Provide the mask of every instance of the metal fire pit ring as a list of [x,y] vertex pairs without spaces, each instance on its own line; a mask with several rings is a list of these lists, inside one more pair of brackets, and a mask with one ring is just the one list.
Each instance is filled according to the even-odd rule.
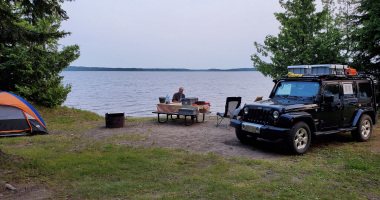
[[107,113],[105,114],[106,128],[120,128],[124,127],[125,123],[125,114],[123,113]]

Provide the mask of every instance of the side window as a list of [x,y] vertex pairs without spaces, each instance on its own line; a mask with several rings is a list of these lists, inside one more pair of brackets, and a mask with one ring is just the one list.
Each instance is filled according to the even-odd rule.
[[359,98],[368,98],[372,97],[371,87],[370,83],[360,83],[358,84],[359,86]]
[[355,83],[344,83],[342,84],[343,88],[343,95],[344,99],[355,98],[356,98],[356,90]]
[[334,95],[334,99],[337,100],[339,99],[339,85],[337,84],[328,84],[326,85],[325,86],[324,95]]

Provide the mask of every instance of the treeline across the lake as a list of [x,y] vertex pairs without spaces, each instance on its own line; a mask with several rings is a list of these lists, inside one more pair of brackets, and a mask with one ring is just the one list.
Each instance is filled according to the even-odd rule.
[[216,68],[208,69],[195,69],[175,68],[118,68],[98,67],[93,67],[73,66],[69,66],[69,67],[63,70],[64,71],[257,71],[257,69],[255,68],[244,68],[224,69],[214,69]]

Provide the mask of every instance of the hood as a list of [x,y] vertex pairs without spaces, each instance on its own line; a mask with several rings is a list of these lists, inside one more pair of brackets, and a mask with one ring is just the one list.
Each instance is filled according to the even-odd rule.
[[267,99],[269,100],[264,100],[256,102],[254,103],[256,104],[248,104],[245,106],[252,107],[260,107],[275,108],[279,110],[283,110],[287,112],[294,111],[301,111],[310,109],[314,109],[318,107],[318,105],[309,101],[305,102],[306,101],[297,101],[285,99],[281,100],[271,99]]

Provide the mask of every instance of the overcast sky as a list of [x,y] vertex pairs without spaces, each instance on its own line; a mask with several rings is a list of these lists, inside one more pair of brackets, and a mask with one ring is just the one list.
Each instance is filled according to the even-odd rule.
[[177,68],[200,69],[218,68],[223,69],[253,67],[250,57],[255,51],[253,42],[263,43],[266,35],[271,34],[276,36],[279,32],[279,22],[274,18],[274,13],[283,11],[277,0],[107,0],[78,0],[71,2],[66,2],[62,5],[71,19],[62,23],[62,29],[73,34],[59,41],[62,45],[78,44],[82,55],[70,65],[75,66],[100,67]]

